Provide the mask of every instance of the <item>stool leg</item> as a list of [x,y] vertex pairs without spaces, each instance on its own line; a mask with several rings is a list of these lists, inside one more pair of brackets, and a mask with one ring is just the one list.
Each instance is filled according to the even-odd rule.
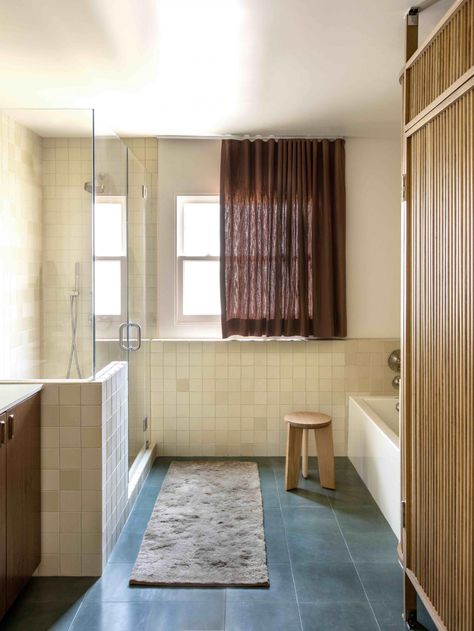
[[288,431],[286,457],[285,470],[285,490],[290,490],[297,487],[300,474],[301,460],[302,438],[303,428],[292,427],[289,423],[288,425]]
[[303,429],[302,444],[302,473],[304,479],[308,478],[308,436],[309,430]]
[[330,424],[328,426],[315,430],[315,437],[318,456],[318,466],[321,486],[330,489],[335,489],[335,468],[332,429]]

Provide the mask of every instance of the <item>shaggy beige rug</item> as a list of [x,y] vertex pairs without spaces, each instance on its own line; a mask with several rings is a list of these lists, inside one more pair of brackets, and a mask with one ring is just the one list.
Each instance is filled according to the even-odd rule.
[[264,533],[262,501],[257,464],[249,462],[229,461],[180,461],[171,463],[146,530],[130,580],[131,585],[191,586],[269,586]]

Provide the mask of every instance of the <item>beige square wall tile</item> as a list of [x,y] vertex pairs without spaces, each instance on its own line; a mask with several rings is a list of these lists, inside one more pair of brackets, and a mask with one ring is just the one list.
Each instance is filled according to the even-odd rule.
[[81,384],[59,384],[59,401],[60,405],[79,405],[81,402]]
[[60,486],[61,490],[80,490],[81,486],[81,471],[78,469],[74,469],[70,470],[66,469],[61,469],[60,474]]
[[41,427],[52,427],[59,426],[59,411],[60,409],[58,405],[41,405]]
[[78,533],[60,533],[60,549],[61,555],[66,554],[81,554],[81,535]]
[[76,512],[81,510],[81,491],[62,490],[60,493],[60,508],[61,512]]
[[102,409],[100,405],[81,405],[81,426],[100,426],[102,421]]
[[81,384],[81,405],[100,405],[102,400],[102,389],[103,387],[101,383],[92,383],[88,384]]
[[60,559],[60,576],[82,576],[81,556],[80,554],[61,554]]
[[81,469],[81,449],[79,448],[62,447],[60,450],[60,465],[61,469]]
[[81,558],[82,560],[82,576],[100,576],[102,572],[102,554],[82,554]]
[[80,429],[77,427],[60,427],[60,444],[61,448],[81,448],[81,438]]
[[57,512],[59,509],[59,491],[41,491],[41,510],[44,512]]
[[61,427],[79,427],[81,420],[81,407],[78,405],[73,406],[65,405],[59,407],[59,419]]
[[101,427],[83,427],[81,430],[81,443],[83,448],[100,448],[102,443],[102,431]]
[[41,576],[58,576],[60,571],[59,564],[59,554],[47,554],[43,553],[41,558],[41,562],[37,572]]
[[56,384],[44,384],[41,393],[41,400],[44,405],[58,405],[59,401],[59,386]]
[[81,533],[81,513],[76,511],[74,512],[61,512],[59,521],[60,525],[60,533]]

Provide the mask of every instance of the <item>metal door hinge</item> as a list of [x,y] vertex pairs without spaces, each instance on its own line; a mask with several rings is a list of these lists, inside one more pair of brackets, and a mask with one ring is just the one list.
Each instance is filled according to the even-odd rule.
[[406,174],[402,174],[402,201],[405,202],[406,200],[406,179]]
[[411,8],[410,8],[407,14],[407,25],[410,26],[418,26],[418,18],[420,9],[417,7],[413,7]]
[[406,502],[404,499],[401,503],[402,521],[402,528],[405,528],[406,524]]
[[142,185],[142,197],[143,199],[147,199],[147,189],[146,185]]

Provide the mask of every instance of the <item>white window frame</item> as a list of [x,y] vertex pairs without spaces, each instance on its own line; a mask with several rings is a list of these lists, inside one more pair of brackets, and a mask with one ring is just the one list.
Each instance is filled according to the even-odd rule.
[[[101,196],[96,197],[96,205],[109,203],[120,204],[122,213],[122,256],[104,256],[96,255],[94,250],[94,266],[97,261],[119,261],[121,272],[121,314],[103,314],[99,315],[95,314],[96,323],[107,324],[119,324],[127,320],[127,241],[126,230],[127,208],[127,200],[125,196]],[[95,312],[95,303],[94,305],[94,314]]]
[[183,209],[185,203],[219,203],[219,195],[176,195],[175,204],[175,244],[176,252],[175,285],[176,287],[175,324],[190,324],[188,323],[202,324],[217,323],[221,321],[221,315],[185,315],[183,312],[183,270],[185,261],[219,261],[221,256],[202,255],[204,256],[190,256],[181,254],[183,250],[184,234]]

